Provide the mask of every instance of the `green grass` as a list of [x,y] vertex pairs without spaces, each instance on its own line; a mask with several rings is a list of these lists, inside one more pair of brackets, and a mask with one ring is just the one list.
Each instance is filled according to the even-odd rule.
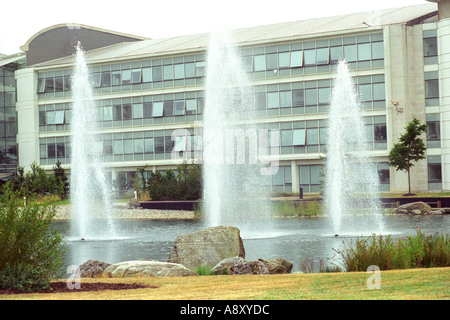
[[275,215],[281,217],[302,217],[321,216],[323,213],[323,206],[320,202],[312,201],[308,201],[302,202],[296,205],[291,201],[276,201],[274,204],[275,211]]

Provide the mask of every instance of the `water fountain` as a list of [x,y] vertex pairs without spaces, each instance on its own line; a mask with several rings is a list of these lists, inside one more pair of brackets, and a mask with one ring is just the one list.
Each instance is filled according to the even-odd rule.
[[363,119],[352,79],[346,61],[341,61],[337,67],[337,72],[332,93],[329,117],[329,136],[327,146],[327,157],[325,179],[326,184],[325,193],[325,208],[328,215],[332,220],[334,234],[338,235],[346,232],[342,225],[342,221],[345,216],[356,210],[355,205],[355,198],[365,205],[361,210],[374,220],[372,224],[373,229],[367,231],[378,233],[383,230],[383,223],[381,217],[378,196],[378,176],[375,166],[370,160],[367,154],[367,141],[364,129]]
[[[101,141],[96,140],[97,119],[90,79],[90,75],[80,43],[76,48],[76,57],[72,80],[72,94],[73,104],[71,126],[71,146],[72,150],[71,159],[71,176],[72,234],[78,238],[87,239],[97,238],[101,236],[114,236],[115,232],[114,224],[111,215],[111,204],[110,197],[111,189],[107,181],[100,156],[102,152]],[[99,218],[106,219],[105,230],[99,229],[99,225],[93,226],[92,222]]]
[[261,165],[254,151],[257,149],[260,132],[254,124],[255,113],[251,83],[242,67],[241,58],[225,32],[211,33],[207,64],[206,93],[206,103],[203,120],[203,166],[204,188],[204,207],[206,214],[208,226],[227,225],[234,225],[241,229],[243,234],[262,230],[254,224],[263,223],[266,231],[270,226],[270,202],[268,192],[262,189],[260,181]]

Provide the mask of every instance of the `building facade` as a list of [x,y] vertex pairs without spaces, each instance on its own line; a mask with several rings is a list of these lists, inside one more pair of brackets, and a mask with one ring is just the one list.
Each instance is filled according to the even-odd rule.
[[[279,171],[262,182],[277,192],[296,193],[302,188],[305,193],[320,192],[321,169],[325,162],[330,95],[337,61],[344,59],[348,62],[363,110],[368,152],[377,166],[382,192],[404,192],[408,190],[407,174],[388,167],[388,152],[414,116],[429,127],[426,135],[427,157],[412,168],[412,192],[450,191],[450,140],[449,71],[449,30],[448,7],[441,3],[423,5],[234,30],[230,32],[239,50],[245,70],[252,82],[259,129],[279,130]],[[103,31],[80,25],[85,39],[107,35],[113,39],[85,53],[90,70],[100,128],[96,134],[105,165],[111,172],[113,179],[119,171],[126,171],[130,177],[140,168],[147,166],[147,170],[164,170],[176,167],[171,154],[175,145],[171,134],[178,129],[186,129],[194,139],[195,128],[201,124],[205,101],[205,83],[209,35],[203,34],[153,40],[128,36],[127,41]],[[18,164],[26,168],[35,161],[49,172],[58,159],[70,171],[71,85],[73,54],[44,61],[40,52],[39,61],[15,72],[17,86]],[[32,38],[36,47],[43,49],[40,38],[58,28],[49,28]],[[70,30],[64,30],[65,37],[55,37],[56,43],[64,40]],[[32,46],[26,46],[28,55],[33,56]]]

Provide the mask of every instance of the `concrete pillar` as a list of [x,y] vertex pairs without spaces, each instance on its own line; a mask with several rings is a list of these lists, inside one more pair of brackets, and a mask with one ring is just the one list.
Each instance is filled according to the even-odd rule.
[[299,193],[299,171],[298,166],[295,160],[294,160],[292,161],[291,162],[291,173],[292,189],[292,193]]

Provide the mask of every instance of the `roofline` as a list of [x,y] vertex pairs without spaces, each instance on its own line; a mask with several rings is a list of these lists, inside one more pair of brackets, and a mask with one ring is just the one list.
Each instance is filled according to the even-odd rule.
[[3,66],[17,61],[21,59],[25,58],[25,52],[18,52],[20,53],[16,53],[0,57],[0,66]]
[[27,41],[24,45],[20,46],[20,50],[26,52],[29,50],[29,46],[30,42],[40,35],[51,30],[63,27],[67,27],[69,29],[81,29],[81,28],[93,30],[125,37],[133,38],[137,40],[149,40],[152,38],[148,38],[129,34],[110,30],[100,28],[76,23],[61,23],[63,24],[58,24],[50,26],[39,31],[32,36]]

